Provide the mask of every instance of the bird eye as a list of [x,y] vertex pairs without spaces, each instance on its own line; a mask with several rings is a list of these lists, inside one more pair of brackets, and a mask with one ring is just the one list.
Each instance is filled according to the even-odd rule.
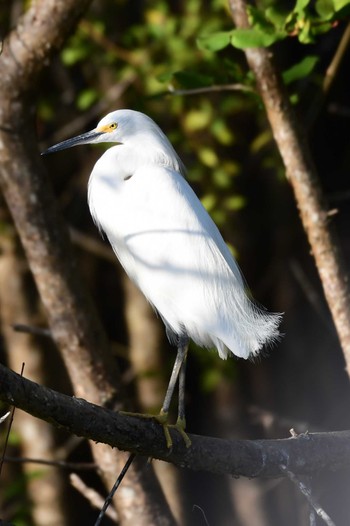
[[112,130],[117,128],[117,123],[114,123],[110,124],[109,128]]

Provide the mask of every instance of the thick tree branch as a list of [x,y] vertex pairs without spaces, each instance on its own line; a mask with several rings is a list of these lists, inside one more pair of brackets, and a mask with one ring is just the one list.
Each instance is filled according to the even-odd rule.
[[[263,99],[274,137],[286,168],[286,175],[293,189],[303,225],[307,235],[321,280],[326,299],[328,303],[343,351],[347,366],[347,371],[350,376],[350,293],[348,277],[345,271],[338,239],[330,225],[329,211],[311,155],[304,136],[298,125],[295,115],[279,73],[274,65],[271,51],[263,48],[252,48],[244,50],[249,65],[255,76],[258,88]],[[247,15],[247,2],[243,0],[229,0],[230,8],[235,25],[239,28],[249,27]]]
[[0,364],[0,400],[13,404],[25,411],[56,426],[65,428],[71,433],[145,456],[163,460],[181,467],[221,474],[251,477],[281,477],[282,467],[286,470],[298,474],[311,474],[322,469],[338,470],[350,466],[350,431],[306,434],[286,439],[266,440],[227,440],[191,435],[192,446],[187,449],[181,436],[175,431],[171,431],[174,445],[171,451],[166,446],[162,427],[153,420],[133,417],[108,410],[81,399],[69,397],[25,379]]
[[13,90],[12,96],[13,100],[35,86],[34,81],[48,63],[51,56],[60,49],[67,38],[72,32],[83,13],[85,12],[92,0],[36,0],[26,12],[17,25],[8,36],[4,43],[1,57],[2,71],[2,89],[8,89]]

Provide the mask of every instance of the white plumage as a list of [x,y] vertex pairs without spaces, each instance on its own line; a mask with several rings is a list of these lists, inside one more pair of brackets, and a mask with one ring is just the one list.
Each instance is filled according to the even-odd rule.
[[115,143],[96,163],[89,179],[88,200],[91,213],[98,227],[106,234],[117,257],[127,273],[140,289],[164,321],[170,341],[178,346],[177,356],[161,412],[157,418],[164,427],[167,445],[171,447],[172,441],[167,424],[167,417],[176,382],[179,381],[179,399],[177,427],[188,446],[192,443],[185,432],[185,368],[189,337],[202,347],[216,347],[221,358],[226,358],[229,352],[244,359],[257,355],[261,348],[277,339],[281,316],[263,311],[248,298],[239,268],[216,226],[186,181],[184,166],[166,137],[157,125],[146,115],[132,110],[119,110],[110,113],[100,121],[96,129],[53,146],[44,153],[49,153],[81,144],[104,142]]
[[263,345],[274,341],[279,336],[278,327],[281,315],[266,312],[255,305],[247,296],[239,269],[216,226],[187,182],[183,165],[167,138],[156,124],[144,114],[130,110],[117,110],[102,119],[95,130],[51,147],[49,152],[88,142],[113,142],[117,144],[106,151],[96,163],[90,177],[88,192],[89,207],[95,222],[107,236],[121,264],[162,318],[170,333],[190,338],[202,347],[216,347],[221,358],[226,358],[229,350],[238,357],[245,358],[256,355]]

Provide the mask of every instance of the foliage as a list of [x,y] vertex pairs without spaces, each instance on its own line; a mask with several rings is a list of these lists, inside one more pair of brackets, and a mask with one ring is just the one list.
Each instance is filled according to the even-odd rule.
[[213,51],[217,51],[231,45],[239,49],[254,47],[268,47],[281,40],[291,37],[295,37],[303,44],[314,43],[316,37],[327,32],[350,14],[350,3],[346,0],[318,0],[314,3],[309,0],[297,0],[293,9],[289,12],[282,3],[275,3],[266,7],[257,8],[252,6],[248,7],[248,17],[251,27],[246,29],[235,29],[225,32],[220,31],[198,39],[198,43],[201,48]]

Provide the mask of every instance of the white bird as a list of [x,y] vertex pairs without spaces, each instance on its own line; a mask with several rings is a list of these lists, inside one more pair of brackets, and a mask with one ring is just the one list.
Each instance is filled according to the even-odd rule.
[[159,420],[164,424],[169,448],[172,442],[166,426],[170,403],[177,380],[179,380],[179,405],[177,426],[189,446],[190,442],[185,432],[184,390],[185,368],[189,339],[203,347],[215,347],[223,360],[231,353],[245,359],[256,356],[265,344],[273,343],[279,336],[278,326],[282,315],[262,310],[248,298],[239,268],[216,226],[185,179],[185,168],[166,136],[150,117],[132,110],[117,110],[106,115],[93,130],[55,145],[48,149],[45,154],[82,144],[97,143],[114,143],[95,164],[88,183],[88,203],[93,218],[99,229],[105,233],[122,266],[163,320],[169,340],[179,348]]

